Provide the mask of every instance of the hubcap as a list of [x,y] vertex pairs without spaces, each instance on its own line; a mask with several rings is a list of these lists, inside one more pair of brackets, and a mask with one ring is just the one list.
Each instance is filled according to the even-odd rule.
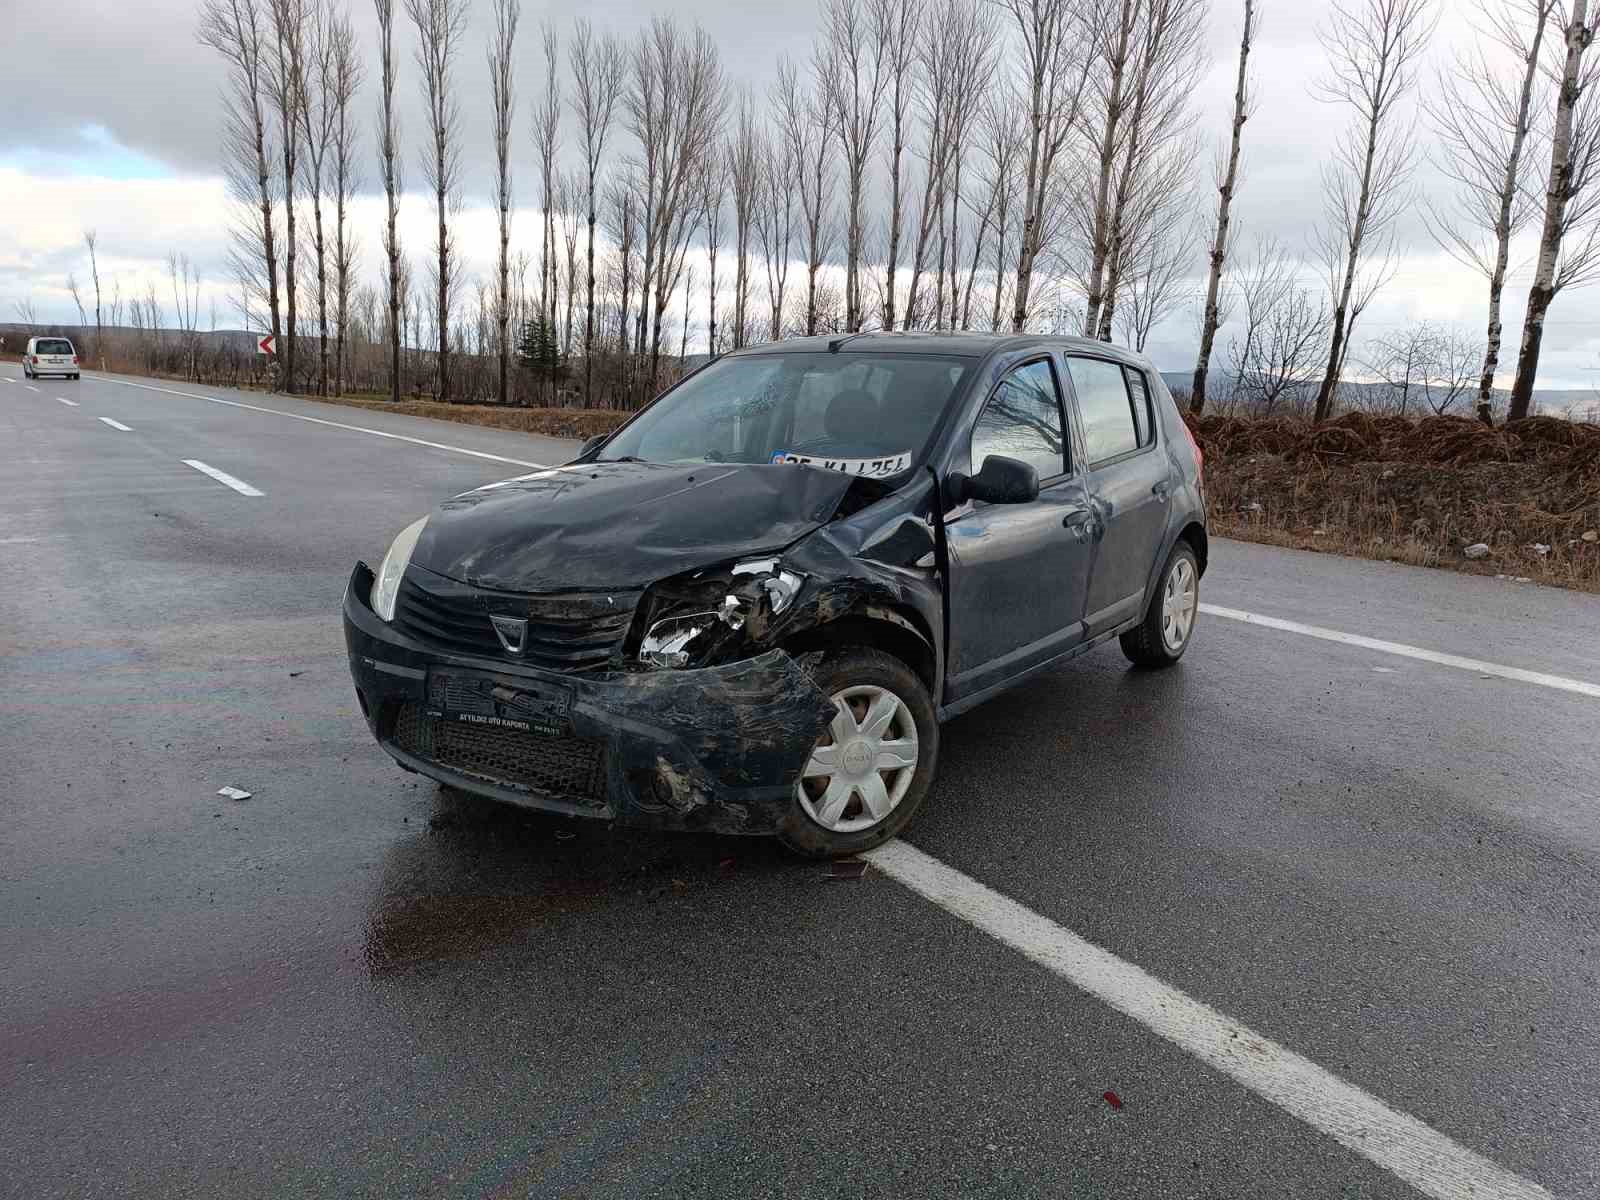
[[909,709],[896,694],[872,684],[844,688],[832,696],[836,711],[828,729],[814,747],[796,786],[800,804],[810,818],[831,832],[852,833],[869,829],[887,818],[904,797],[915,775],[919,749],[915,722]]
[[1186,558],[1179,558],[1169,572],[1162,597],[1162,633],[1164,644],[1169,652],[1178,652],[1185,644],[1192,629],[1198,604],[1196,575],[1192,563]]

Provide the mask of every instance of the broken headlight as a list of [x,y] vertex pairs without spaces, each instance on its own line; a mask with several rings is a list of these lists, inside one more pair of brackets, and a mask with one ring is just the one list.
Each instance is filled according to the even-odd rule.
[[650,667],[671,669],[703,665],[718,657],[731,657],[739,649],[759,640],[765,634],[768,621],[791,608],[805,579],[799,573],[785,569],[777,557],[742,561],[727,568],[707,569],[657,585],[650,598],[652,620],[641,640],[637,659]]

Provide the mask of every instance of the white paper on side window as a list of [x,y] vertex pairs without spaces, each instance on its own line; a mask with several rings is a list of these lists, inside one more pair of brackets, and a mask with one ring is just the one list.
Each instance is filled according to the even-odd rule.
[[852,459],[795,454],[787,451],[779,451],[773,454],[771,462],[775,464],[803,464],[848,474],[875,477],[886,477],[898,474],[908,469],[910,461],[910,451],[881,457]]

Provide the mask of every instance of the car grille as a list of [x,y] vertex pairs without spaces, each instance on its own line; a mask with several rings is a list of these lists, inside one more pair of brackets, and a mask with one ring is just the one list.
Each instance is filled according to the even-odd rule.
[[[411,638],[452,651],[510,659],[560,671],[581,671],[603,665],[612,657],[626,635],[640,597],[639,592],[577,593],[558,595],[522,595],[481,590],[412,567],[400,581],[393,626]],[[503,646],[490,619],[491,615],[521,617],[528,622],[523,654],[511,656]]]
[[522,730],[454,722],[427,715],[417,704],[401,704],[394,722],[393,739],[397,747],[418,758],[492,783],[594,806],[604,805],[606,797],[605,742],[601,739],[566,736],[555,737]]

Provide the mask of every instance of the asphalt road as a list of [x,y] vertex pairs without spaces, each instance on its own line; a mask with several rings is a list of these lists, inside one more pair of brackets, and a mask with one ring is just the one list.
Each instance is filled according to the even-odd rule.
[[[1465,1194],[1451,1171],[1493,1164],[1472,1195],[1600,1196],[1600,696],[1206,614],[1180,669],[1140,674],[1106,648],[950,723],[941,777],[906,843],[1032,914],[1010,944],[951,897],[937,903],[880,867],[847,881],[762,841],[633,835],[449,799],[392,764],[367,737],[347,675],[337,609],[350,567],[443,496],[570,455],[571,444],[288,399],[95,376],[30,385],[2,364],[0,405],[0,1194],[19,1197],[272,1195],[1364,1197]],[[1203,587],[1206,603],[1594,685],[1600,681],[1600,600],[1526,585],[1219,542]],[[1140,996],[1164,1012],[1175,994],[1213,1009],[1256,1058],[1234,1073],[1196,1053],[1195,1034],[1134,1011]],[[1055,933],[1084,939],[1133,967],[1116,1004],[1027,944]],[[1385,1145],[1418,1128],[1438,1153],[1400,1170]],[[1329,1136],[1350,1095],[1373,1101],[1356,1132]],[[218,799],[223,784],[252,790],[248,802]]]

